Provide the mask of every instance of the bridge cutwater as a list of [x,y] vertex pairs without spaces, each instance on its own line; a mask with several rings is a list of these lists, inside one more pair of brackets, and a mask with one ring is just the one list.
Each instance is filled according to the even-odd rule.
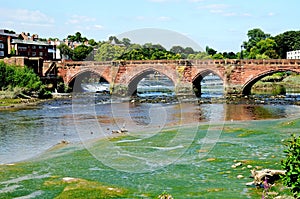
[[68,61],[53,63],[43,67],[43,76],[55,73],[55,75],[59,76],[63,79],[64,83],[71,87],[76,87],[76,79],[87,73],[95,73],[104,79],[110,84],[112,92],[121,95],[131,95],[136,92],[139,81],[149,74],[157,72],[166,76],[174,83],[176,95],[185,95],[194,94],[199,95],[201,92],[201,85],[200,83],[203,78],[211,73],[220,77],[223,82],[225,95],[246,95],[250,94],[251,88],[257,81],[266,76],[278,72],[288,71],[300,73],[300,60],[284,59],[251,60],[226,59],[228,60],[147,60],[125,61],[110,61],[106,62],[88,61]]

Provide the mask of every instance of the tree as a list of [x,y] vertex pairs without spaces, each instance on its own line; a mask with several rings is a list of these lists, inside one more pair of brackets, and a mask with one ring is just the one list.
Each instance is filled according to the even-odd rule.
[[[141,48],[133,49],[126,52],[118,59],[127,60],[161,60],[165,59],[168,60],[177,59],[181,59],[181,58],[180,54],[176,54],[172,52],[163,49],[155,48],[147,48],[143,47]],[[145,45],[149,47],[149,44]]]
[[71,58],[73,54],[73,50],[66,45],[65,43],[61,43],[61,44],[57,46],[58,47],[56,48],[60,50],[60,54],[61,58],[67,59]]
[[127,47],[129,47],[131,44],[131,40],[127,38],[123,38],[122,41],[123,44]]
[[152,49],[167,50],[160,44],[156,44],[148,43],[144,43],[146,44],[142,45],[143,48]]
[[217,51],[207,46],[206,47],[206,52],[208,55],[212,55],[212,56],[216,54],[217,52]]
[[284,59],[286,58],[286,54],[288,51],[299,50],[300,48],[300,31],[287,31],[283,33],[278,35],[273,38],[277,44],[276,52],[279,56],[279,57]]
[[170,52],[177,54],[181,54],[185,53],[185,49],[181,46],[173,46],[170,50]]
[[233,52],[228,52],[230,53],[226,52],[222,52],[224,53],[222,54],[225,59],[237,59],[237,55]]
[[215,54],[211,57],[214,59],[223,59],[224,58],[222,54],[223,53],[219,53]]
[[78,46],[73,50],[73,54],[72,59],[76,61],[82,61],[87,58],[90,53],[92,52],[93,48],[89,46],[89,47],[85,45],[80,45]]
[[76,32],[75,35],[68,35],[67,39],[72,42],[84,42],[89,40],[85,37],[82,37],[81,33],[80,32]]
[[185,53],[188,57],[189,54],[191,54],[195,53],[194,49],[190,47],[186,47],[184,50],[184,55]]
[[89,41],[88,39],[88,44],[92,46],[96,46],[97,44],[97,43],[94,39],[90,39]]
[[249,30],[247,34],[248,38],[248,41],[243,42],[243,45],[246,50],[246,51],[250,52],[251,48],[253,48],[259,41],[264,40],[270,37],[270,34],[268,34],[264,33],[261,29],[257,28],[251,30]]
[[212,58],[210,54],[209,56],[206,52],[199,52],[195,54],[189,54],[187,58],[190,59],[211,59]]
[[255,46],[250,49],[250,52],[248,58],[253,59],[274,59],[278,58],[278,55],[275,50],[277,46],[276,42],[272,39],[269,38],[262,40],[258,41]]
[[120,59],[118,58],[122,56],[121,55],[125,52],[125,47],[124,47],[117,45],[112,45],[109,43],[103,43],[99,48],[96,53],[95,56],[95,60],[100,61],[110,61]]

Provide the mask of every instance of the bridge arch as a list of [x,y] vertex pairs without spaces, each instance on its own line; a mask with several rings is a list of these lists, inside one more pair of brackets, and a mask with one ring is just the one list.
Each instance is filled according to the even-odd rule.
[[175,83],[173,78],[168,75],[170,74],[165,74],[164,72],[160,71],[155,68],[150,67],[145,69],[144,69],[140,71],[130,78],[128,82],[128,94],[129,96],[134,95],[137,93],[137,87],[139,82],[148,75],[156,73],[166,76],[173,84],[175,88]]
[[299,74],[299,72],[297,71],[292,70],[288,69],[280,69],[276,70],[271,70],[265,71],[261,73],[258,74],[250,79],[246,82],[245,83],[242,88],[242,94],[245,95],[250,95],[251,93],[251,89],[254,84],[263,78],[270,75],[280,72],[291,72]]
[[73,91],[82,91],[81,84],[83,79],[87,77],[91,77],[91,75],[95,75],[95,76],[99,77],[99,81],[101,81],[108,82],[110,85],[109,79],[100,73],[94,70],[90,69],[85,69],[87,70],[83,70],[73,75],[67,83],[67,84],[72,90]]
[[198,73],[197,74],[192,80],[193,88],[193,90],[196,96],[199,97],[201,96],[201,82],[203,79],[204,78],[210,74],[212,74],[218,76],[223,82],[223,87],[224,85],[224,81],[223,76],[216,72],[212,70],[208,69],[201,71]]

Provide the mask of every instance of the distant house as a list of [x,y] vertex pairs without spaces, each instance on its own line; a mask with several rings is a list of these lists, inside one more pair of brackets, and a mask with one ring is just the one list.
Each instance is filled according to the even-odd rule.
[[300,59],[300,50],[295,50],[297,51],[291,51],[287,52],[287,59]]
[[18,34],[10,33],[12,32],[7,30],[1,29],[0,32],[0,59],[4,59],[2,58],[7,57],[11,54],[12,51],[11,44],[12,39],[16,39],[20,36]]
[[21,33],[18,39],[12,39],[11,44],[15,52],[15,56],[34,57],[39,57],[44,59],[45,60],[54,60],[53,53],[50,53],[55,50],[54,46],[46,42],[40,41],[38,39],[38,35],[35,34],[30,37],[30,35],[29,34]]

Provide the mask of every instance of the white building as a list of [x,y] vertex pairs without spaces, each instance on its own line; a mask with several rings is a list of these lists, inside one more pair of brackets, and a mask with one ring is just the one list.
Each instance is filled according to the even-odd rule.
[[287,59],[300,59],[300,50],[295,50],[297,51],[291,51],[287,52]]

